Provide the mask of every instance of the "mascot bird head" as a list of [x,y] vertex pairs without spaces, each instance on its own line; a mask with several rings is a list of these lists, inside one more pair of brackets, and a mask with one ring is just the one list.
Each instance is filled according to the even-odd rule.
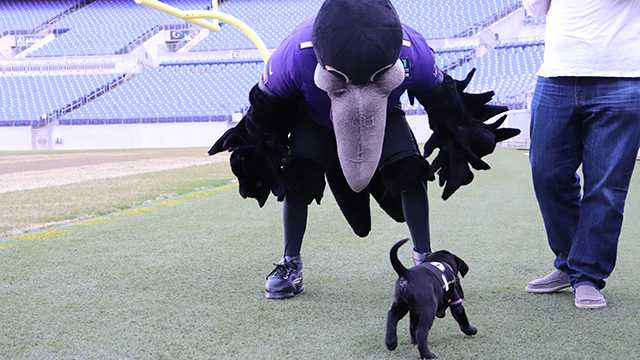
[[318,62],[314,77],[315,85],[327,93],[331,101],[331,117],[336,138],[339,161],[346,179],[352,190],[359,192],[367,187],[377,168],[381,157],[387,114],[388,97],[404,80],[404,69],[399,57],[403,39],[403,31],[399,16],[389,0],[326,0],[315,19],[312,39]]

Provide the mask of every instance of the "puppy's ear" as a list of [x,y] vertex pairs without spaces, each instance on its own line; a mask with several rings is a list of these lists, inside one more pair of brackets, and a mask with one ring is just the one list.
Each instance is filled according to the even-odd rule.
[[469,270],[469,266],[467,265],[465,261],[464,261],[460,258],[459,257],[454,255],[457,266],[458,271],[462,277],[465,277]]

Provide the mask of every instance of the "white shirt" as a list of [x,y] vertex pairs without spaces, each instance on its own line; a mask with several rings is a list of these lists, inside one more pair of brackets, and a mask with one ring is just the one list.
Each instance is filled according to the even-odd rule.
[[537,75],[545,77],[568,76],[625,77],[640,77],[640,0],[523,0],[524,8],[533,16],[547,16],[546,23],[544,62]]

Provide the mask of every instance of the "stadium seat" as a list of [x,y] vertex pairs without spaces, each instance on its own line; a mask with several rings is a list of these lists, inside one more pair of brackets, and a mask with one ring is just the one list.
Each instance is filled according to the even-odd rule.
[[[496,21],[503,16],[520,7],[520,0],[477,0],[473,1],[463,0],[440,0],[430,1],[428,6],[422,0],[395,0],[393,3],[404,22],[420,31],[426,38],[430,39],[466,36],[474,32],[479,28]],[[274,48],[284,39],[289,32],[305,19],[315,14],[324,0],[228,0],[221,5],[221,10],[236,16],[254,27],[264,40],[268,47]],[[226,26],[221,32],[212,34],[196,46],[192,51],[202,51],[253,48],[252,44],[238,31],[231,27]]]
[[15,30],[32,30],[53,17],[76,4],[76,0],[39,1],[20,0],[14,1],[0,1],[0,34],[6,31]]
[[97,88],[107,83],[115,77],[114,75],[67,75],[65,76],[28,76],[0,77],[0,90],[2,94],[0,110],[0,120],[8,123],[15,122],[19,124],[37,122],[42,116],[79,98]]
[[[247,92],[257,81],[263,66],[259,61],[172,65],[146,69],[118,87],[64,115],[60,124],[74,124],[191,121],[208,121],[241,111],[248,106]],[[35,57],[113,54],[141,35],[161,26],[182,23],[178,19],[124,0],[99,0],[90,3],[79,10],[62,17],[53,27],[68,30],[50,43],[32,53]],[[462,78],[473,66],[479,70],[469,89],[474,92],[496,89],[495,103],[523,104],[535,80],[535,73],[542,61],[544,45],[539,42],[504,43],[483,57],[474,58],[475,49],[465,48],[437,51],[436,60],[440,67],[456,78]],[[74,75],[70,76],[36,76],[0,77],[0,86],[5,100],[0,109],[0,125],[32,124],[48,113],[87,95],[97,88],[111,82],[118,75]],[[521,0],[449,0],[433,0],[426,6],[422,0],[392,0],[402,19],[430,39],[467,36],[518,8]],[[252,25],[272,49],[298,24],[318,10],[323,0],[226,0],[220,8]],[[65,0],[52,2],[20,0],[0,2],[0,29],[32,29],[75,5],[77,1]],[[238,31],[224,24],[221,33],[212,33],[190,51],[209,51],[250,48],[254,46]],[[164,0],[167,4],[184,9],[204,9],[211,5],[209,0]],[[402,103],[409,112],[422,112],[421,105],[410,105],[407,96],[402,96]]]
[[[62,34],[53,41],[30,55],[32,57],[74,55],[89,55],[112,54],[125,46],[142,34],[159,25],[166,25],[179,23],[183,21],[140,5],[136,5],[133,1],[115,0],[100,0],[89,4],[80,10],[65,17],[59,22],[55,24],[55,28],[66,28],[70,30]],[[212,3],[206,0],[163,0],[166,4],[185,9],[204,9]]]

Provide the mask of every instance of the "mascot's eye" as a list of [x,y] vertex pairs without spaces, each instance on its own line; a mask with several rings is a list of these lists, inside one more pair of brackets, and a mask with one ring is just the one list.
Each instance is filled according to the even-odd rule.
[[377,82],[382,78],[383,78],[386,73],[387,73],[389,69],[387,68],[388,69],[383,69],[383,70],[376,73],[371,77],[371,82]]
[[336,91],[342,90],[347,88],[350,82],[346,76],[338,71],[332,68],[328,69],[324,69],[318,65],[315,72],[314,77],[314,82],[318,88],[333,96]]
[[383,67],[376,71],[370,78],[370,82],[377,82],[387,74],[389,69],[394,68],[392,67],[396,64],[395,63]]
[[345,81],[345,79],[343,75],[337,72],[333,71],[329,71],[329,72],[336,80]]
[[336,97],[339,97],[343,95],[347,92],[347,89],[343,88],[344,89],[340,89],[333,91],[333,95]]

